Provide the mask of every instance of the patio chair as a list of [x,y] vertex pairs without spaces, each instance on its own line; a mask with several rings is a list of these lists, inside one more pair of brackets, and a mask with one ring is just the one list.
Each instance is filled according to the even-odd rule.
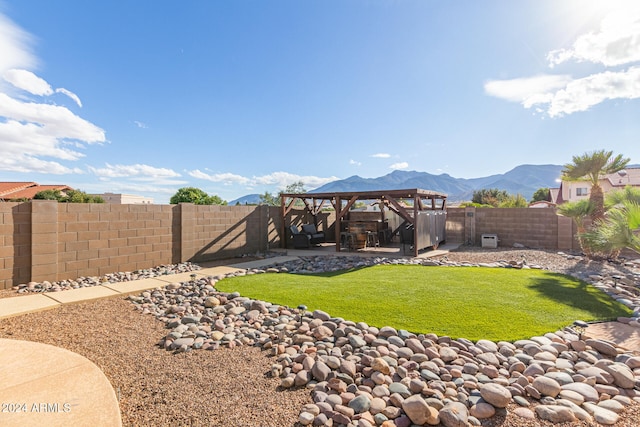
[[315,245],[321,243],[325,242],[325,237],[324,233],[318,232],[314,224],[302,224],[302,232],[310,237],[310,243]]
[[300,232],[297,226],[293,225],[289,226],[292,241],[294,249],[311,248],[311,237],[305,233]]

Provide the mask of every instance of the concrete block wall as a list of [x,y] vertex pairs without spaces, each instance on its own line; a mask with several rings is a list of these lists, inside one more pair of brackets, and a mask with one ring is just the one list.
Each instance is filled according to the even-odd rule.
[[31,232],[32,228],[31,217],[31,207],[25,203],[15,203],[5,202],[0,204],[0,289],[6,288],[29,281],[31,274]]
[[279,208],[264,206],[222,206],[180,205],[188,208],[182,212],[182,259],[200,262],[213,259],[230,258],[235,256],[260,252],[265,253],[268,249],[268,239],[279,241],[275,234],[280,229],[275,226],[274,217],[279,215]]
[[[60,204],[53,201],[34,201],[29,203],[0,203],[0,289],[31,281],[74,279],[83,276],[98,276],[117,271],[129,271],[185,261],[199,262],[261,252],[280,247],[282,218],[279,207],[255,206],[199,206],[191,204],[167,205]],[[451,208],[447,210],[446,241],[480,246],[482,233],[498,234],[499,246],[509,247],[518,242],[529,247],[566,250],[578,249],[574,221],[557,215],[555,209],[528,209]],[[325,232],[328,241],[335,241],[335,211],[329,210],[318,214],[318,229]],[[304,211],[295,209],[289,213],[287,221],[297,225],[312,222],[313,218]]]
[[519,243],[527,247],[545,249],[576,250],[580,249],[575,237],[577,233],[574,222],[569,218],[558,215],[556,209],[546,208],[448,208],[447,213],[447,242],[459,242],[474,246],[481,246],[481,234],[498,234],[499,247],[512,247],[514,243]]
[[478,208],[476,212],[476,220],[475,241],[480,243],[482,234],[489,233],[498,233],[499,245],[509,247],[518,242],[528,247],[543,248],[553,248],[557,246],[557,216],[555,211],[551,209],[513,208],[508,209]]
[[169,205],[62,204],[52,201],[37,200],[27,203],[0,203],[0,290],[31,281],[74,279],[83,276],[97,276],[120,271],[130,271],[187,261],[199,262],[265,251],[280,244],[280,229],[279,208],[262,206],[198,206],[191,204]]

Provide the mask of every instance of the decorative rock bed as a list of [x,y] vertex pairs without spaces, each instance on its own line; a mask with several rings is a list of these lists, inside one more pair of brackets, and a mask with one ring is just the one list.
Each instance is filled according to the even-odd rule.
[[193,271],[200,270],[201,266],[188,262],[175,264],[158,266],[153,268],[137,270],[132,272],[120,272],[112,273],[101,276],[82,277],[72,280],[33,282],[17,285],[12,288],[19,293],[33,293],[56,292],[100,285],[107,283],[116,283],[176,274]]
[[[473,264],[444,261],[346,257],[310,257],[296,261],[229,275],[178,283],[129,297],[141,312],[154,315],[172,330],[157,344],[166,350],[179,352],[251,345],[259,346],[275,358],[270,374],[281,379],[281,388],[307,387],[314,402],[301,408],[298,421],[302,425],[326,426],[391,427],[442,424],[446,426],[481,425],[480,420],[490,418],[509,407],[518,416],[560,422],[580,420],[608,425],[615,423],[632,400],[640,402],[640,356],[604,340],[582,338],[570,328],[512,343],[481,340],[477,342],[432,334],[417,334],[388,327],[379,328],[331,316],[321,311],[308,312],[217,291],[214,286],[218,280],[234,275],[289,272],[304,273],[339,270],[383,263],[402,263],[451,266],[478,266],[516,268],[542,268],[527,265],[526,261]],[[586,272],[584,278],[616,299],[634,309],[633,317],[618,320],[640,327],[639,277],[637,273],[622,274]]]

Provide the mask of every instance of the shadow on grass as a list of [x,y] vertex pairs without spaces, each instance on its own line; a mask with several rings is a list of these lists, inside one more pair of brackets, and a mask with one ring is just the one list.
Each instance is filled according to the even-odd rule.
[[[581,320],[596,320],[612,319],[629,314],[628,309],[598,289],[593,287],[584,281],[560,274],[551,274],[546,278],[534,278],[532,284],[527,286],[546,298],[550,299],[564,305],[588,312],[593,318]],[[573,286],[561,284],[569,278]],[[558,280],[553,279],[557,276]]]

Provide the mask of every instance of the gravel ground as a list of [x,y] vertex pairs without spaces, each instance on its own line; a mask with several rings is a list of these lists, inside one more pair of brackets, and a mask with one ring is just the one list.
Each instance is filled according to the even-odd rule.
[[559,251],[527,249],[486,249],[474,247],[462,246],[458,249],[450,252],[446,255],[434,258],[441,259],[444,257],[451,261],[462,262],[466,261],[474,263],[483,262],[492,262],[501,260],[518,262],[524,259],[529,265],[536,264],[555,272],[577,275],[585,271],[599,272],[600,271],[612,271],[616,270],[626,272],[631,270],[623,265],[597,261],[591,261],[578,256],[569,254],[561,255]]
[[[124,426],[155,426],[160,425],[193,426],[295,426],[300,409],[306,403],[311,403],[310,393],[305,389],[283,391],[278,388],[280,380],[266,376],[274,360],[255,347],[238,347],[232,350],[224,349],[175,354],[158,349],[155,345],[165,332],[161,323],[134,310],[132,304],[120,297],[66,306],[47,311],[0,320],[0,337],[41,342],[65,348],[85,356],[101,368],[118,394]],[[568,260],[552,251],[520,250],[483,250],[475,248],[464,248],[446,255],[449,260],[479,262],[502,260],[520,261],[523,254],[529,264],[539,264],[557,272],[572,272],[613,267],[576,260]],[[521,427],[551,426],[551,423],[520,418],[509,412],[484,421],[483,426]],[[627,408],[617,427],[636,427],[640,419],[640,403]],[[578,422],[562,424],[558,426],[576,426],[599,425]]]
[[163,325],[150,316],[144,316],[134,310],[133,305],[120,296],[97,301],[65,306],[52,310],[0,320],[0,337],[41,342],[61,347],[85,356],[101,368],[120,397],[119,401],[124,426],[267,426],[276,427],[293,425],[303,404],[312,402],[309,393],[305,389],[281,391],[277,390],[281,379],[265,377],[273,361],[256,347],[241,347],[231,350],[199,351],[177,354],[158,349],[155,344],[163,335]]

